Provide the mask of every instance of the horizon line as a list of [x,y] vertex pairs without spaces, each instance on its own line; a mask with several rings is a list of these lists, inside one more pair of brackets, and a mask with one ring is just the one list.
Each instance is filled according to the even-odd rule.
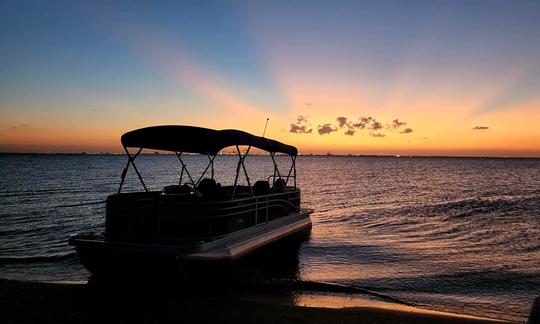
[[[328,153],[322,154],[304,153],[300,153],[296,156],[313,157],[380,157],[403,158],[477,158],[479,159],[483,158],[500,159],[540,159],[540,156],[487,156],[479,155],[426,155],[392,154],[336,154]],[[126,155],[126,153],[120,152],[117,153],[113,152],[86,152],[82,151],[80,152],[0,152],[0,155]],[[145,153],[140,153],[140,155],[174,155],[174,153],[156,152],[149,152]],[[236,153],[231,153],[223,152],[216,155],[233,156],[238,154]],[[249,153],[248,156],[264,156],[268,154],[257,154]],[[184,153],[187,155],[204,155],[206,154],[192,153]]]

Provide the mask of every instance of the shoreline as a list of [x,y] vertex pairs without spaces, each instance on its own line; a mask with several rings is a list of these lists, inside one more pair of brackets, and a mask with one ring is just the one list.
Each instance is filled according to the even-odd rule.
[[0,279],[0,322],[5,323],[82,323],[105,322],[149,322],[154,323],[173,322],[214,323],[341,323],[510,323],[506,321],[428,310],[415,307],[342,295],[330,295],[301,292],[246,290],[239,291],[201,290],[179,291],[175,288],[164,291],[131,286],[125,290],[114,290],[107,288],[96,288],[89,284],[77,283],[60,283],[19,281]]

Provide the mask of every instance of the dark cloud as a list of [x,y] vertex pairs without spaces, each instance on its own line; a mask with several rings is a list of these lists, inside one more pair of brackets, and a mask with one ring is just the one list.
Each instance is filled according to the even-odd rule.
[[477,126],[473,127],[473,130],[488,130],[489,128],[489,126]]
[[318,128],[318,132],[320,135],[329,134],[333,132],[337,131],[337,128],[332,126],[330,123],[325,123],[327,124],[319,125]]
[[304,125],[290,124],[290,128],[289,132],[293,133],[302,134],[307,134],[312,133],[313,129],[312,128],[308,129],[307,125]]
[[299,115],[297,118],[297,122],[295,123],[290,124],[290,127],[289,132],[299,134],[309,134],[313,132],[313,129],[308,127],[308,120],[306,116]]
[[344,128],[342,127],[346,126],[350,127],[348,122],[347,117],[337,117],[336,121],[338,122],[340,128]]
[[310,102],[306,102],[305,104],[306,106],[310,106],[313,104]]
[[370,129],[374,130],[378,130],[383,128],[383,127],[382,123],[379,122],[374,119],[373,119],[371,124]]
[[307,123],[308,121],[307,117],[302,115],[299,115],[297,118],[297,123],[300,124]]
[[353,127],[356,128],[361,129],[365,129],[367,125],[372,119],[372,117],[361,117],[358,122],[352,124]]
[[373,120],[375,120],[371,117],[362,117],[361,116],[360,121],[366,124]]
[[346,127],[347,129],[344,133],[345,135],[354,136],[354,134],[357,132],[353,129],[355,128],[354,124],[351,123],[353,122],[348,121],[347,117],[339,117],[335,120],[338,122],[340,128],[342,128]]
[[[384,124],[378,121],[374,118],[370,116],[366,117],[362,116],[355,122],[347,117],[343,116],[339,116],[335,120],[338,124],[328,123],[321,124],[317,126],[317,131],[319,135],[323,135],[338,131],[338,130],[343,129],[346,136],[354,136],[358,130],[367,129],[371,131],[369,136],[376,137],[384,137],[387,135],[379,131],[385,128],[390,130],[401,129],[399,133],[404,134],[413,133],[413,128],[404,128],[407,124],[406,122],[398,119],[394,119],[391,124]],[[290,133],[305,134],[314,133],[314,128],[310,128],[311,125],[308,122],[308,117],[300,115],[298,115],[296,123],[290,124]]]
[[406,122],[401,121],[398,119],[394,119],[392,122],[392,128],[397,129],[395,128],[399,128],[406,125]]

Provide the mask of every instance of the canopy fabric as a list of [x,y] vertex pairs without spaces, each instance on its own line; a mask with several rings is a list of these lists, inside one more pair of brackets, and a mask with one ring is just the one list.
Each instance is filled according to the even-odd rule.
[[273,153],[281,153],[296,156],[298,152],[295,147],[273,140],[253,135],[243,131],[230,129],[226,130],[216,130],[192,126],[170,125],[163,126],[154,126],[135,130],[125,133],[121,138],[122,145],[126,148],[131,147],[180,152],[207,154],[216,154],[224,148],[237,145],[247,145]]

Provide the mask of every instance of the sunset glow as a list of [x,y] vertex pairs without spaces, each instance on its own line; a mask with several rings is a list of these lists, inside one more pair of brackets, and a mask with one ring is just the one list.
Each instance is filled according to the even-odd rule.
[[261,135],[267,118],[271,118],[266,136],[298,146],[300,153],[501,156],[540,156],[540,6],[539,2],[477,1],[344,1],[192,2],[162,4],[118,2],[114,5],[89,2],[29,2],[5,1],[0,6],[0,152],[121,152],[119,137],[125,132],[136,128],[160,124],[186,124],[219,129],[234,128]]

